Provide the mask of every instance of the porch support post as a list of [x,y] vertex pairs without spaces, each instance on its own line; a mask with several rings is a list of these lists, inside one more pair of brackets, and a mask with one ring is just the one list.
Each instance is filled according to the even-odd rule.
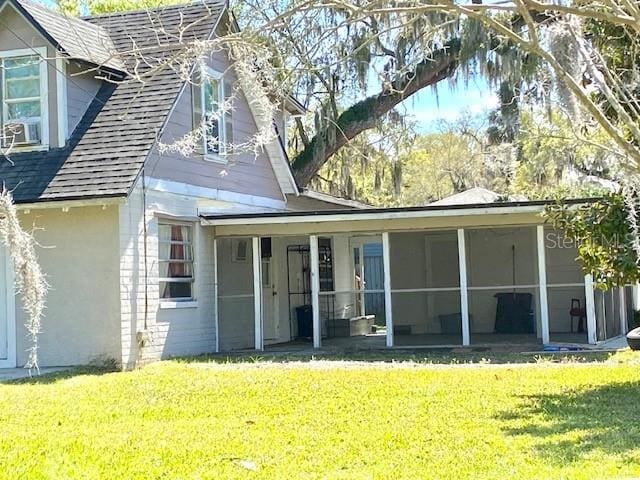
[[586,316],[588,343],[593,344],[597,343],[595,297],[594,294],[593,278],[591,274],[587,274],[585,277],[585,296]]
[[253,275],[254,289],[254,331],[255,337],[254,341],[256,350],[263,350],[264,345],[263,342],[262,304],[262,293],[261,270],[261,252],[260,237],[252,237],[252,244]]
[[468,305],[467,276],[466,251],[465,236],[464,229],[457,229],[458,241],[459,266],[460,286],[460,303],[462,327],[462,341],[464,346],[470,345],[470,329]]
[[218,274],[218,245],[217,238],[214,237],[213,242],[213,294],[214,300],[213,317],[216,335],[215,342],[215,351],[217,354],[220,350],[219,308],[219,297]]
[[313,335],[313,348],[321,348],[321,329],[319,305],[319,261],[318,238],[316,235],[310,235],[310,252],[311,274],[311,291],[312,313]]
[[619,297],[619,304],[620,326],[620,334],[624,336],[627,332],[628,327],[627,324],[626,299],[625,286],[620,286],[622,287],[618,287]]
[[391,284],[390,267],[390,247],[389,232],[383,232],[382,235],[383,259],[383,266],[384,282],[383,282],[385,306],[386,336],[386,347],[393,347],[394,343],[393,329],[392,306]]
[[544,225],[539,225],[536,227],[537,241],[538,272],[539,282],[539,298],[540,306],[541,328],[542,344],[548,344],[550,340],[549,325],[549,319],[547,293],[546,260],[546,256],[544,240]]

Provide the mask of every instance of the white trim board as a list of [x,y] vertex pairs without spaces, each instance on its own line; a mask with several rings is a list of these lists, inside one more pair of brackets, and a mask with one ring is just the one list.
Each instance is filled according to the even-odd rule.
[[348,213],[325,214],[319,215],[314,214],[310,215],[301,214],[297,215],[273,216],[256,217],[201,219],[203,225],[225,226],[230,225],[254,225],[277,224],[310,223],[322,223],[351,220],[355,221],[364,220],[382,220],[397,219],[455,217],[485,215],[497,215],[527,213],[541,213],[545,206],[511,206],[487,208],[452,209],[435,210],[379,212],[363,210],[352,210]]
[[258,105],[244,94],[247,89],[241,78],[238,78],[243,94],[248,102],[249,109],[258,129],[270,127],[274,131],[275,139],[265,145],[264,149],[268,157],[273,169],[284,199],[286,194],[298,195],[299,191],[289,165],[288,161],[283,152],[273,125],[273,118],[267,118],[267,113],[259,111]]
[[64,147],[68,136],[68,104],[67,89],[66,66],[67,62],[58,55],[55,60],[56,72],[56,86],[57,98],[56,102],[57,112],[57,121],[58,147]]
[[16,312],[15,297],[16,293],[14,287],[14,275],[12,259],[10,258],[6,248],[0,243],[0,253],[4,255],[5,265],[4,273],[6,302],[5,309],[6,319],[7,359],[0,359],[0,368],[15,368],[17,365],[17,351],[16,320]]
[[[6,59],[24,56],[38,56],[40,59],[39,65],[40,85],[40,102],[41,110],[40,114],[41,132],[40,144],[28,145],[17,145],[14,147],[15,151],[38,151],[47,150],[50,144],[49,105],[49,78],[48,74],[49,64],[47,50],[46,46],[7,50],[0,50],[0,59]],[[2,123],[8,122],[6,110],[0,109],[2,116]],[[0,95],[2,95],[3,86],[0,86]]]
[[151,190],[185,196],[241,204],[256,207],[261,207],[282,210],[286,207],[286,201],[271,198],[211,188],[198,186],[169,180],[145,177],[145,185],[147,190]]

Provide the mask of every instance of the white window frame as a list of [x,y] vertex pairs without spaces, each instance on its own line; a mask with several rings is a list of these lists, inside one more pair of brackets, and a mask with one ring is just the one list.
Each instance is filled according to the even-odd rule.
[[[192,258],[191,263],[192,267],[191,286],[191,297],[169,297],[165,298],[160,296],[161,292],[159,290],[159,300],[161,308],[184,308],[197,307],[196,287],[197,269],[196,259],[197,241],[197,231],[196,224],[189,222],[170,221],[159,217],[158,222],[158,268],[160,262],[168,261],[160,258],[160,244],[168,242],[161,241],[160,234],[160,226],[163,225],[187,227],[191,228],[191,254]],[[161,277],[158,272],[158,286],[162,282],[179,282],[175,278],[167,277]]]
[[205,92],[205,83],[210,79],[218,81],[218,98],[221,103],[225,101],[224,83],[223,74],[209,67],[204,67],[202,70],[201,80],[202,84],[200,89],[202,120],[203,124],[202,129],[202,137],[204,157],[205,160],[217,163],[226,164],[228,160],[226,154],[226,146],[227,140],[226,123],[223,115],[218,115],[219,149],[219,153],[212,153],[208,152],[207,138],[206,117]]
[[[18,152],[23,151],[40,151],[49,149],[49,122],[48,99],[48,72],[47,51],[47,47],[36,47],[32,48],[0,51],[0,60],[26,56],[40,56],[40,91],[41,113],[41,145],[24,145],[12,147],[12,151]],[[1,107],[2,113],[2,126],[7,120],[7,109]],[[2,101],[4,104],[4,93],[2,90]],[[0,89],[5,88],[1,84]]]

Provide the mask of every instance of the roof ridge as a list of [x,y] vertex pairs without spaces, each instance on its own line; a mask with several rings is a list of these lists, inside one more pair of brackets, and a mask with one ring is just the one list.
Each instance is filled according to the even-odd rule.
[[8,3],[22,14],[51,42],[59,49],[70,57],[86,61],[121,73],[123,66],[120,59],[114,56],[115,50],[110,34],[104,27],[53,9],[30,0],[8,0]]
[[181,2],[181,0],[174,0],[181,3],[175,3],[168,5],[162,5],[155,7],[150,7],[124,11],[82,16],[78,17],[83,20],[88,21],[96,19],[119,16],[124,16],[150,12],[164,12],[175,9],[178,10],[199,5],[204,7],[215,6],[227,6],[228,2],[227,0],[189,0]]

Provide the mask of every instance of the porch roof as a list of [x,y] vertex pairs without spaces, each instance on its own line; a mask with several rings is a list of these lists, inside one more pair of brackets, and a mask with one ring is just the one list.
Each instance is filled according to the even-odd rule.
[[[534,201],[516,201],[455,205],[432,205],[411,207],[314,210],[315,211],[279,211],[256,213],[200,213],[201,225],[215,227],[217,235],[253,235],[319,233],[325,232],[402,230],[406,229],[472,227],[477,226],[539,224],[543,222],[540,216],[545,206],[555,204],[556,200],[538,200]],[[576,205],[585,204],[598,200],[595,198],[565,199],[566,204]]]

